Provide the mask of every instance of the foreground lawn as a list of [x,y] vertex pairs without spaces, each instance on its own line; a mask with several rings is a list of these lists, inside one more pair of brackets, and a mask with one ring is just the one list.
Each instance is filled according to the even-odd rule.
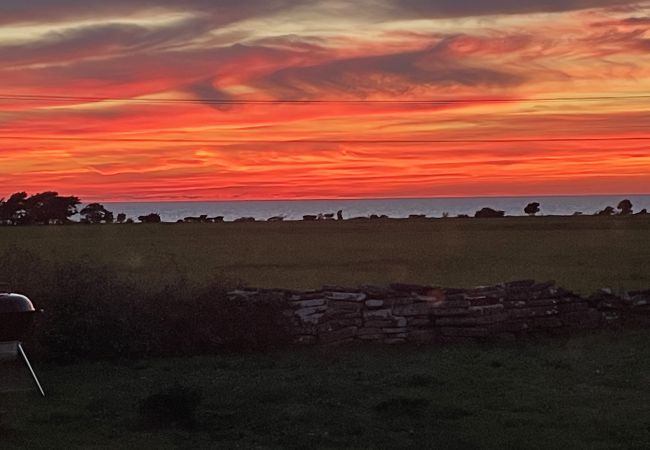
[[[321,449],[536,448],[641,449],[650,446],[650,421],[646,410],[650,400],[650,331],[644,330],[502,347],[458,347],[407,349],[367,349],[291,352],[281,354],[154,360],[117,364],[101,363],[62,367],[44,367],[40,364],[42,379],[51,396],[42,400],[34,393],[0,394],[0,410],[4,411],[0,436],[0,448],[168,448]],[[197,424],[193,429],[144,427],[137,413],[140,399],[176,382],[199,390],[204,398],[197,411]]]
[[637,289],[650,287],[650,216],[644,217],[517,217],[501,219],[458,219],[323,222],[130,225],[43,227],[0,227],[0,251],[17,248],[31,251],[45,258],[61,262],[80,258],[115,266],[123,276],[133,278],[142,286],[163,285],[183,276],[196,284],[222,280],[241,281],[251,286],[299,288],[314,288],[326,284],[356,285],[401,282],[467,287],[524,278],[553,279],[562,285],[583,292],[590,292],[601,287]]

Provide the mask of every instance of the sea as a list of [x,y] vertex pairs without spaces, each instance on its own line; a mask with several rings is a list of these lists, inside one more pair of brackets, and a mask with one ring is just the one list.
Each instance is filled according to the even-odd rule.
[[622,199],[629,199],[633,204],[635,212],[645,208],[650,210],[650,195],[610,195],[606,196],[542,196],[518,197],[422,198],[331,200],[229,201],[151,202],[105,202],[105,207],[116,215],[122,213],[135,220],[139,216],[157,212],[164,222],[174,222],[189,216],[197,217],[204,214],[210,217],[221,216],[228,221],[243,217],[252,217],[258,220],[265,220],[271,217],[281,216],[288,220],[301,220],[304,215],[332,214],[342,209],[344,218],[368,217],[373,214],[384,215],[394,218],[405,218],[413,214],[440,217],[446,215],[453,217],[463,214],[472,215],[483,206],[505,211],[507,216],[522,216],[526,205],[531,202],[540,202],[541,215],[571,215],[579,211],[586,215],[593,214],[609,206],[616,207]]

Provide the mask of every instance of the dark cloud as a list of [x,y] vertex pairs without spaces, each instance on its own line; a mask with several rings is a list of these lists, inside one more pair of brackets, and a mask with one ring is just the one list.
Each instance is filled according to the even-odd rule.
[[507,14],[516,14],[546,12],[560,12],[602,7],[609,7],[639,3],[638,0],[502,0],[387,0],[387,5],[393,14],[410,17],[424,17],[428,18],[443,17],[462,17]]
[[66,0],[1,0],[0,5],[0,24],[19,23],[49,22],[89,18],[116,17],[122,17],[155,10],[166,10],[210,15],[215,26],[279,11],[304,3],[309,0],[247,0],[243,1],[225,0]]
[[205,33],[211,29],[211,22],[202,18],[192,18],[164,26],[152,27],[121,23],[110,23],[92,26],[74,27],[59,31],[46,33],[38,39],[17,44],[0,45],[0,57],[5,64],[14,65],[57,63],[66,63],[76,59],[82,59],[88,57],[98,57],[107,58],[121,53],[155,49],[162,50],[168,47],[172,48],[185,43]]
[[408,94],[414,89],[436,86],[505,87],[518,85],[524,81],[521,76],[492,68],[466,65],[444,58],[446,50],[434,48],[420,51],[346,59],[307,67],[293,67],[280,70],[259,81],[257,86],[288,99],[296,99],[316,97],[323,94],[345,94],[356,97],[367,97],[374,94],[403,95]]

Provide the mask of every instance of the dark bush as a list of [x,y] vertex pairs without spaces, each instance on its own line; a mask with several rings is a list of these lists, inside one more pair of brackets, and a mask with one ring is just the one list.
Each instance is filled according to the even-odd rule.
[[94,264],[91,260],[82,260],[58,265],[46,262],[32,253],[16,250],[0,256],[0,280],[6,280],[13,291],[24,293],[31,298],[37,308],[42,308],[46,311],[39,316],[30,346],[34,353],[59,362],[73,362],[79,360],[178,355],[268,350],[288,345],[290,341],[290,334],[282,325],[283,301],[273,299],[254,301],[232,300],[227,297],[228,285],[218,283],[205,287],[195,287],[181,281],[162,287],[158,291],[147,290],[121,279],[113,268]]
[[147,397],[140,401],[138,409],[138,413],[143,425],[152,428],[157,428],[175,426],[186,428],[193,428],[196,424],[196,411],[201,401],[201,393],[196,389],[183,386],[178,383],[173,386],[162,390]]
[[505,216],[505,212],[492,209],[493,208],[488,208],[486,207],[475,213],[475,218],[498,218],[503,217]]

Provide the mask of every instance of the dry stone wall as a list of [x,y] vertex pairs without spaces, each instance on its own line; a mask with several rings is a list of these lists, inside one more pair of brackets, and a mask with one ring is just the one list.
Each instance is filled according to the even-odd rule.
[[255,301],[261,299],[282,302],[286,323],[296,343],[312,345],[335,345],[356,342],[373,342],[387,344],[415,343],[420,344],[496,340],[512,340],[532,334],[567,334],[581,330],[628,324],[650,324],[650,291],[638,292],[617,296],[606,290],[600,291],[588,298],[583,298],[550,282],[537,283],[531,279],[492,286],[469,289],[453,289],[414,285],[394,284],[387,288],[368,286],[352,289],[326,285],[321,290],[303,291],[250,289],[230,292],[230,297]]

